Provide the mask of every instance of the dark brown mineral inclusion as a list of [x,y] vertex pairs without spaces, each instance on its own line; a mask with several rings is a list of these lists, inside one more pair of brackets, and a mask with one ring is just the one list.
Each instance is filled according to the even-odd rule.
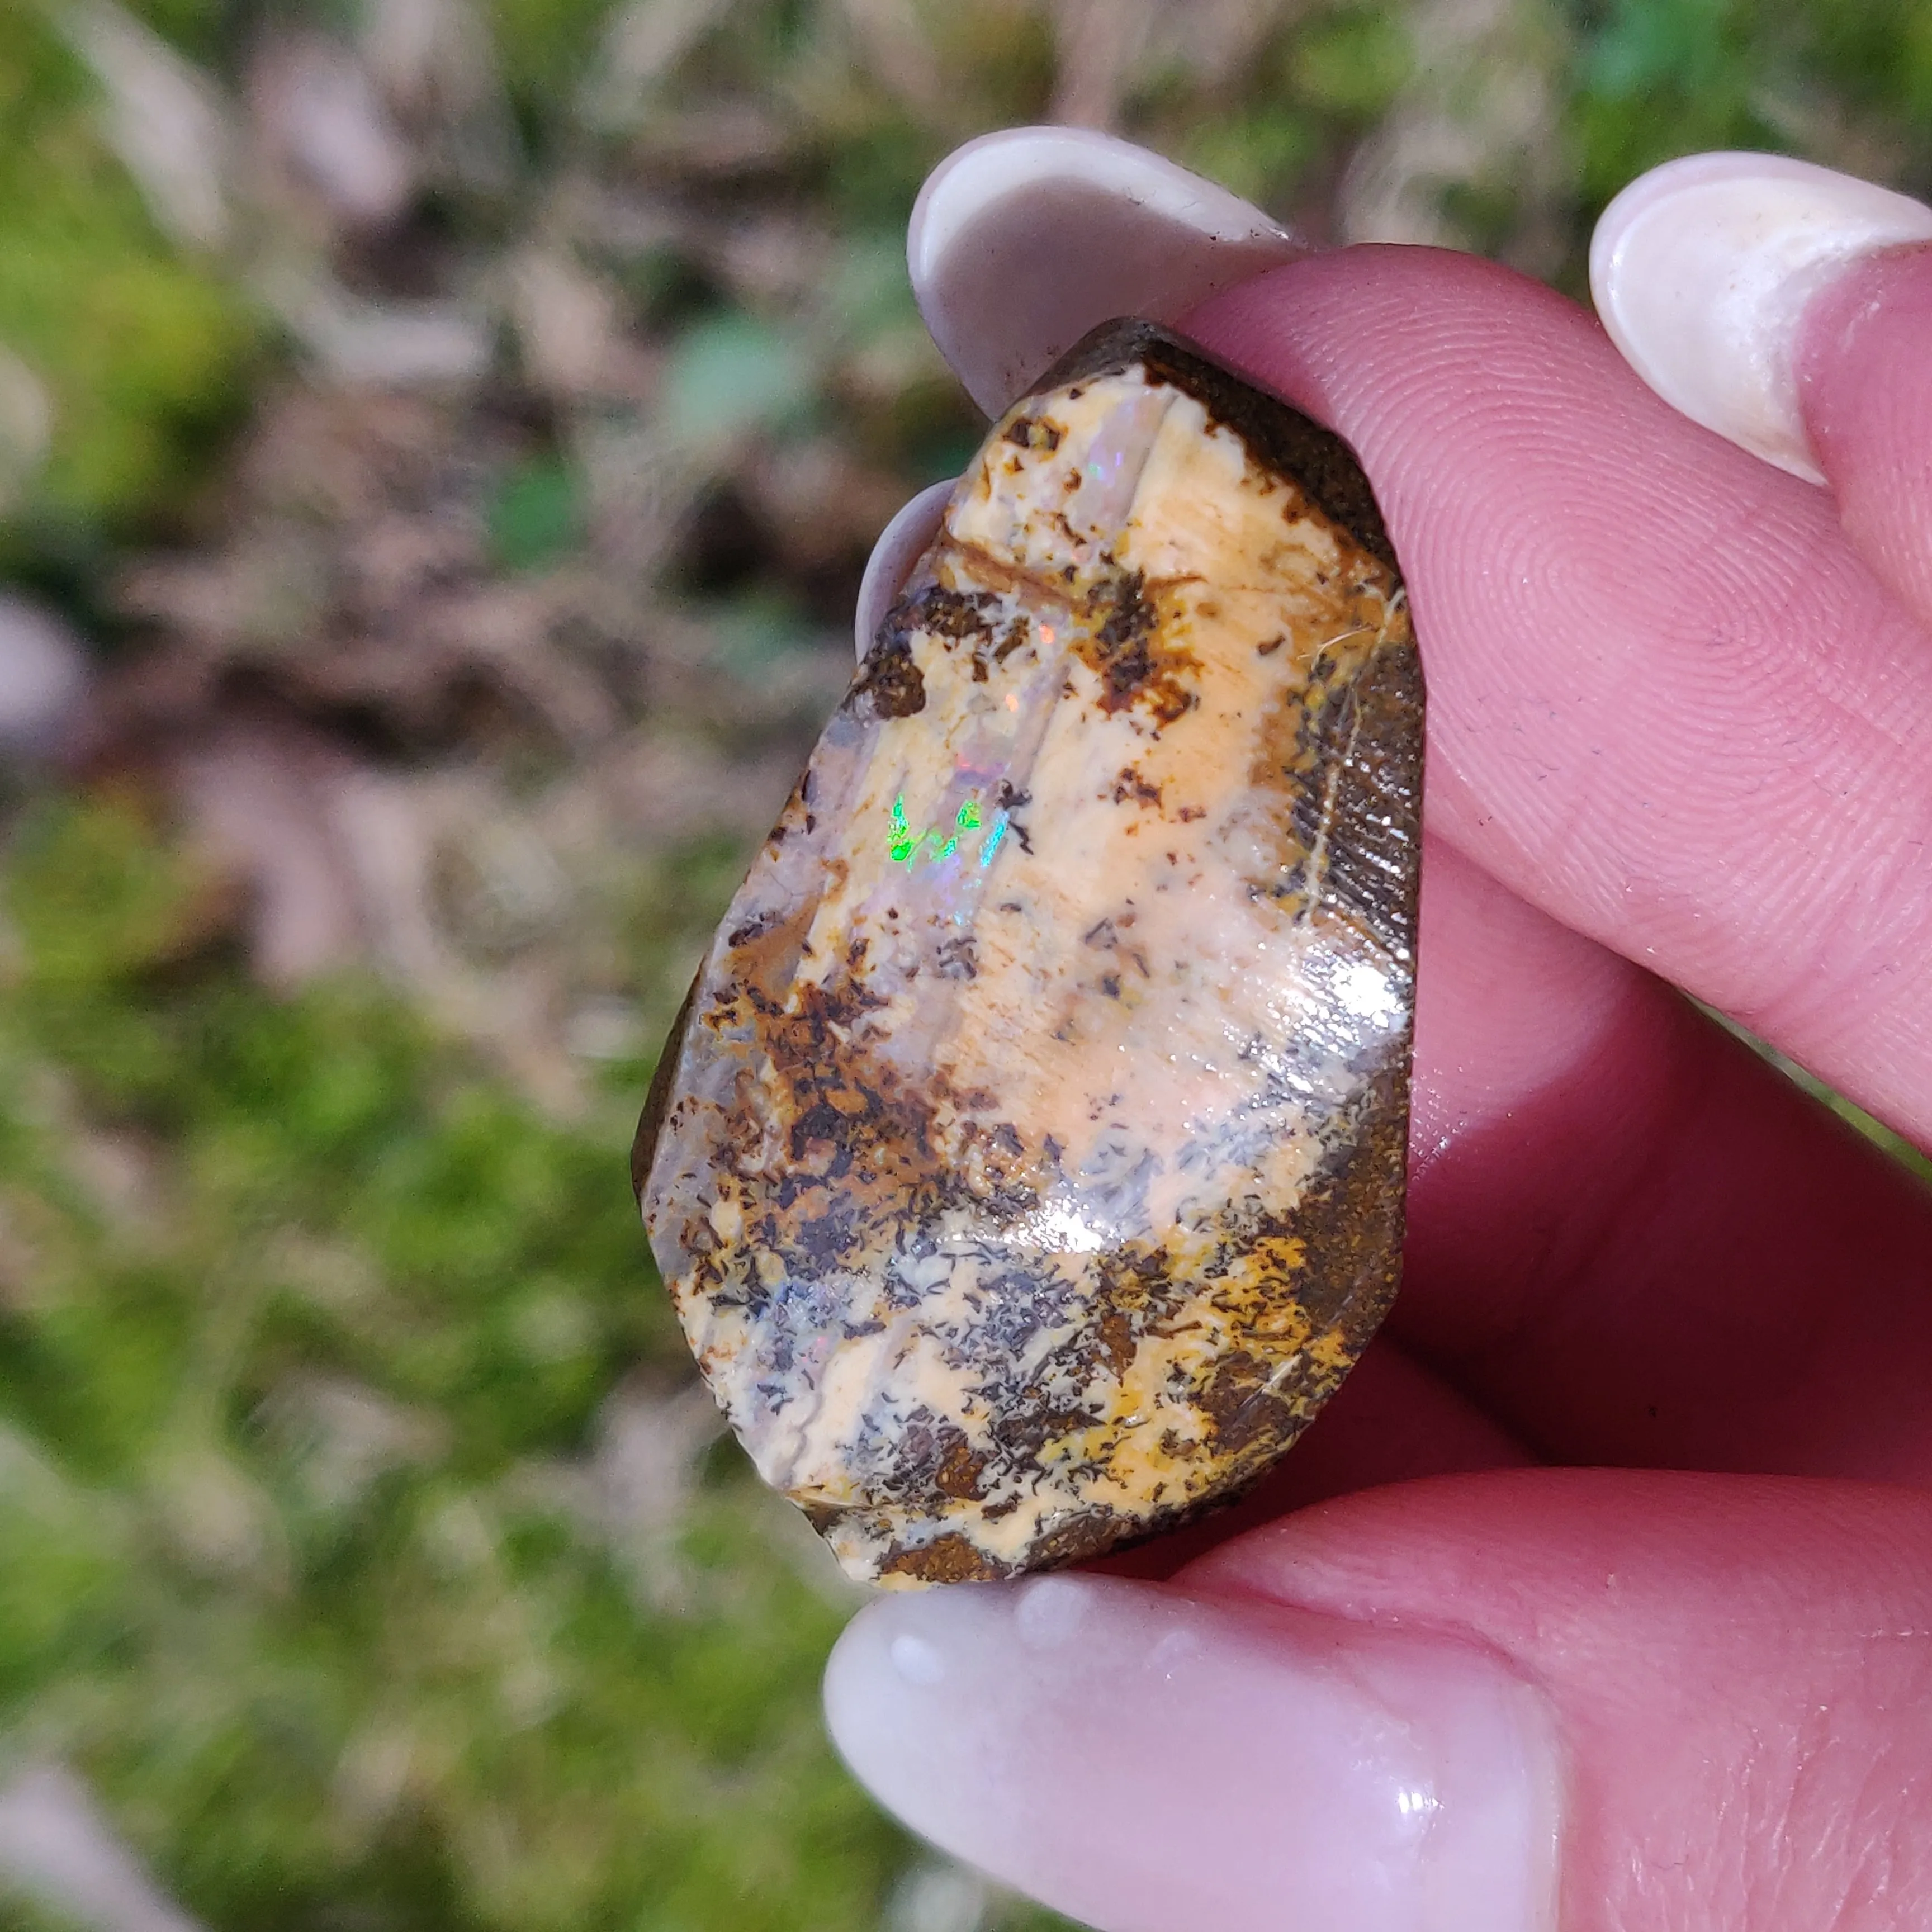
[[710,1385],[764,1475],[800,1504],[854,1575],[895,1586],[988,1579],[1072,1561],[1171,1528],[1239,1494],[1287,1450],[1362,1352],[1394,1294],[1402,1235],[1423,736],[1423,684],[1398,569],[1367,481],[1345,443],[1160,328],[1126,322],[1096,331],[994,428],[722,925],[671,1041],[640,1134],[635,1172],[653,1249]]

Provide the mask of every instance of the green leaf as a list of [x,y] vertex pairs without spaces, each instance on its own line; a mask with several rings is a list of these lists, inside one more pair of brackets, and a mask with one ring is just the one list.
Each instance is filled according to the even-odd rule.
[[585,508],[581,480],[573,467],[554,457],[535,459],[510,472],[503,479],[486,513],[492,557],[500,569],[514,574],[542,570],[558,562],[580,547],[585,532]]
[[811,364],[794,336],[741,312],[709,317],[686,328],[672,346],[666,374],[662,420],[674,438],[688,446],[705,447],[725,444],[749,433],[777,431],[798,424],[812,410],[814,394]]

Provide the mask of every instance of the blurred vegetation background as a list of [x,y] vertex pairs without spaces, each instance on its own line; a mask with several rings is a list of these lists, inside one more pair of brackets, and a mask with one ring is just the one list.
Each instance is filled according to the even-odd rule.
[[920,327],[904,278],[902,226],[923,172],[974,132],[1051,118],[1140,137],[1330,240],[1424,239],[1484,250],[1578,294],[1590,221],[1624,180],[1670,154],[1717,145],[1774,148],[1932,191],[1932,11],[1906,0],[0,0],[0,1924],[214,1932],[993,1932],[1051,1922],[906,1843],[837,1768],[819,1734],[817,1672],[852,1599],[791,1512],[750,1481],[689,1374],[634,1220],[624,1154],[655,1050],[708,930],[849,670],[851,596],[874,534],[907,494],[959,465],[978,426]]

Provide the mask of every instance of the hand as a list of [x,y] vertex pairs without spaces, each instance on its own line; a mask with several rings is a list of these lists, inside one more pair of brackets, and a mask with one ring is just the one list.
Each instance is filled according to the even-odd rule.
[[[1599,296],[1630,361],[1571,303],[1490,263],[1424,250],[1359,248],[1252,273],[1180,317],[1185,332],[1346,435],[1370,472],[1407,572],[1430,686],[1427,829],[1407,1276],[1384,1336],[1268,1490],[1189,1546],[1143,1553],[1138,1578],[1077,1575],[882,1600],[856,1618],[829,1671],[830,1721],[848,1760],[889,1806],[946,1847],[1108,1932],[1904,1932],[1932,1916],[1932,1193],[1674,990],[1718,1008],[1923,1145],[1932,1121],[1932,248],[1872,248],[1932,232],[1932,210],[1758,157],[1665,170],[1613,209],[1598,240]],[[1012,392],[1103,310],[1077,314],[1094,261],[1118,262],[1105,189],[1118,148],[1007,152],[1012,200],[979,160],[956,170],[944,236],[914,236],[935,334],[981,390]],[[1114,201],[1122,226],[1171,222],[1155,309],[1216,285],[1214,239],[1243,239],[1221,203],[1192,214],[1170,187],[1172,216]],[[964,233],[1024,269],[1017,298],[962,335],[938,257]],[[1056,231],[1054,179],[1070,165],[1102,182],[1102,196]],[[1253,216],[1245,244],[1293,252]]]

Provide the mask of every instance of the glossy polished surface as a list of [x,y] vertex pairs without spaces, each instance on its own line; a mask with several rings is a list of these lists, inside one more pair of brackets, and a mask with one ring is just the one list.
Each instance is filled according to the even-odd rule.
[[1170,1526],[1241,1490],[1287,1448],[1359,1353],[1393,1294],[1400,1240],[1421,747],[1421,682],[1400,580],[1365,481],[1340,442],[1155,328],[1116,324],[1090,338],[994,429],[721,928],[664,1062],[639,1138],[637,1178],[654,1249],[700,1364],[762,1474],[802,1505],[853,1574],[893,1584],[985,1578],[1070,1560]]

